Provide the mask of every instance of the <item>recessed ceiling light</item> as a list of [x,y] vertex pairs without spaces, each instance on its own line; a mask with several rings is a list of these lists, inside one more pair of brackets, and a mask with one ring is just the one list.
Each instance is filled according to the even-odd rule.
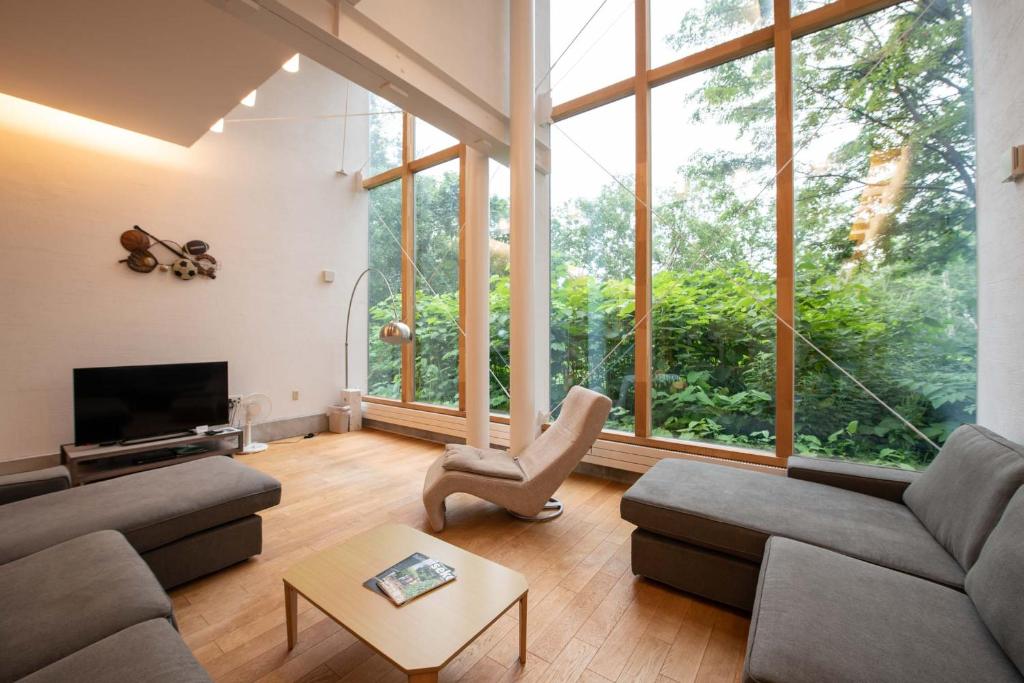
[[248,107],[255,107],[257,91],[254,90],[241,100],[241,104]]
[[291,73],[295,73],[299,71],[300,65],[300,55],[296,53],[293,57],[283,64],[282,68],[286,71]]
[[225,119],[221,118],[210,127],[210,131],[215,133],[219,133],[223,132],[224,128],[224,120]]

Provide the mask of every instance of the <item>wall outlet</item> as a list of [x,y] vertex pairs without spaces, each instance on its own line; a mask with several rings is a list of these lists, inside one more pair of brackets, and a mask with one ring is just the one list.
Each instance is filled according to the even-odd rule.
[[228,397],[229,403],[229,407],[233,409],[237,407],[241,403],[242,395],[238,394],[230,395],[230,393]]
[[299,391],[297,390],[293,390],[292,393],[292,400],[295,401],[295,400],[299,400]]

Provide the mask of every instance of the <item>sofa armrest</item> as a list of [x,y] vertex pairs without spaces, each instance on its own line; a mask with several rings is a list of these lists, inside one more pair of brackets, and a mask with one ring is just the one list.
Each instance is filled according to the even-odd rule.
[[64,466],[56,466],[45,469],[0,476],[0,505],[40,495],[70,488],[71,484],[70,474]]
[[792,456],[788,459],[787,477],[810,481],[865,494],[895,502],[902,502],[903,491],[921,474],[918,472],[886,467],[868,465],[829,459],[797,456]]

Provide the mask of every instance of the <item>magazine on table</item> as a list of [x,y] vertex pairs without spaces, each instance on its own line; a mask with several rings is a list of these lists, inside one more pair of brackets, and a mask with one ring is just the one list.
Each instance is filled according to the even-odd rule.
[[397,605],[401,605],[440,586],[457,579],[455,570],[449,566],[420,553],[415,553],[365,582],[365,586],[388,597]]

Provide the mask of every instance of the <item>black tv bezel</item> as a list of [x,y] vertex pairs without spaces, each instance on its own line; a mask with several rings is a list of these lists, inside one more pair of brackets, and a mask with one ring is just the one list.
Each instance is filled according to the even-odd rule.
[[167,431],[157,431],[150,433],[113,436],[107,439],[95,439],[89,434],[90,438],[85,440],[79,438],[80,433],[79,398],[78,394],[79,380],[79,373],[84,372],[110,370],[135,370],[178,367],[183,369],[199,366],[223,366],[225,392],[223,405],[225,410],[218,417],[224,418],[219,421],[211,421],[211,425],[227,424],[230,418],[230,401],[228,397],[228,361],[206,361],[202,362],[149,364],[114,366],[102,366],[73,368],[72,377],[72,398],[75,436],[74,441],[76,446],[99,444],[111,444],[135,442],[158,439],[188,432],[198,425],[173,426]]

